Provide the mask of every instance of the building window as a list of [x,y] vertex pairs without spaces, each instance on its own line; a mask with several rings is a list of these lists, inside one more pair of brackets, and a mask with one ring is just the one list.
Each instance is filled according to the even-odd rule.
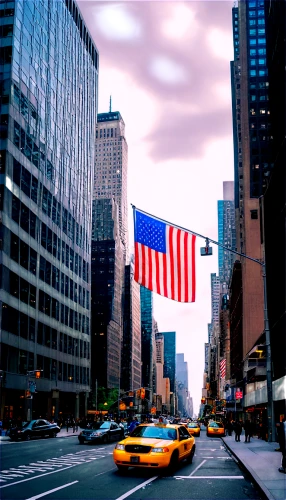
[[250,210],[251,218],[251,219],[256,220],[258,219],[258,210]]

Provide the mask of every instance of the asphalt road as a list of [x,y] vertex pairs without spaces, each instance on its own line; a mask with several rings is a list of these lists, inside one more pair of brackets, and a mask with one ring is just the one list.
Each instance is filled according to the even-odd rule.
[[160,471],[147,471],[130,468],[126,474],[119,473],[113,461],[112,454],[114,443],[106,445],[96,444],[79,445],[77,437],[61,438],[33,440],[28,442],[2,442],[1,448],[0,494],[1,500],[35,500],[39,498],[51,500],[67,499],[74,500],[84,499],[105,500],[173,500],[201,499],[206,500],[224,500],[261,499],[255,487],[240,469],[228,452],[219,438],[207,438],[204,432],[196,440],[196,452],[192,465],[184,461],[172,477]]

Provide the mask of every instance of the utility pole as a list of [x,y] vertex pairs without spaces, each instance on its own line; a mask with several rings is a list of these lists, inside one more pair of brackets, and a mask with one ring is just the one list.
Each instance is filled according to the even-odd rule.
[[96,397],[95,402],[95,406],[97,412],[97,405],[98,407],[97,401],[98,393],[97,380],[96,378],[95,385],[95,399]]

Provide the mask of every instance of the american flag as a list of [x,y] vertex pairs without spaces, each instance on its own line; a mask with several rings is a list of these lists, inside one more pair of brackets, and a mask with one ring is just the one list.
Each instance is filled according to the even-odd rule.
[[196,285],[195,278],[195,241],[196,237],[190,233],[182,230],[141,212],[134,208],[135,253],[135,262],[134,279],[143,286],[163,296],[179,302],[194,302]]
[[221,360],[219,365],[220,367],[220,374],[221,378],[225,378],[226,372],[226,359],[222,359],[224,360]]

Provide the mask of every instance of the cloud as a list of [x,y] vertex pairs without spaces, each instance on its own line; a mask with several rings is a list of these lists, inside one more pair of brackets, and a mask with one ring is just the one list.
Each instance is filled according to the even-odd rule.
[[101,32],[103,36],[110,40],[133,40],[139,37],[141,33],[141,28],[139,20],[134,17],[127,9],[125,5],[121,4],[111,4],[105,3],[104,5],[100,5],[98,9],[94,11],[93,16],[97,29]]
[[165,56],[156,56],[151,59],[150,68],[150,73],[161,82],[169,84],[179,84],[186,80],[186,74],[185,69],[174,61],[169,58]]

